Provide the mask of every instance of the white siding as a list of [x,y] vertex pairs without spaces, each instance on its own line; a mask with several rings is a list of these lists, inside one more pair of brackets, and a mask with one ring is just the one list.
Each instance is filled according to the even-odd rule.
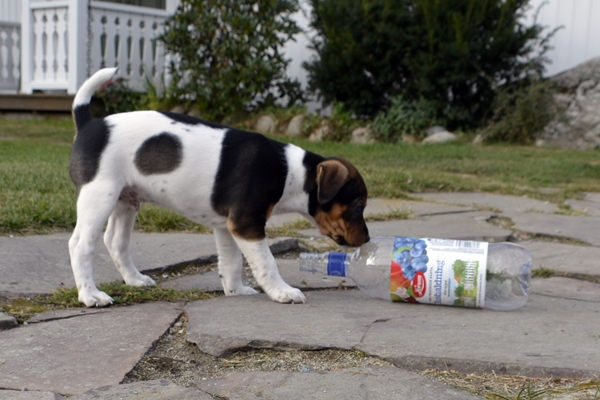
[[22,0],[0,0],[0,21],[7,22],[16,22],[20,23],[21,19],[21,4]]
[[556,27],[563,26],[553,37],[551,44],[554,48],[548,52],[547,56],[552,62],[547,68],[546,76],[551,76],[572,68],[585,61],[600,56],[600,0],[531,0],[531,9],[528,14],[528,22],[532,22],[535,12],[539,6],[543,4],[538,16],[538,24],[548,27],[547,33]]

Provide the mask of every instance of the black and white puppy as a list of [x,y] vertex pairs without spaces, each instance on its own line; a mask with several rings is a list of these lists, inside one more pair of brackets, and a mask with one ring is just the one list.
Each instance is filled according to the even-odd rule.
[[342,245],[359,246],[370,239],[363,215],[367,200],[367,189],[359,172],[346,160],[339,158],[325,158],[290,144],[279,143],[259,134],[230,128],[188,116],[168,112],[142,111],[117,114],[98,120],[92,119],[88,106],[95,91],[110,82],[117,68],[107,68],[97,72],[82,85],[74,99],[73,114],[77,131],[70,158],[70,175],[78,190],[76,227],[69,243],[71,262],[80,301],[89,307],[110,305],[113,298],[97,289],[93,277],[92,263],[96,244],[108,219],[104,241],[115,264],[126,284],[136,286],[155,285],[154,281],[137,270],[130,255],[130,237],[141,202],[151,202],[175,211],[193,221],[213,228],[217,246],[219,272],[226,295],[255,294],[255,289],[242,285],[242,253],[246,258],[258,283],[272,300],[280,302],[306,302],[303,293],[282,280],[265,238],[265,225],[272,213],[299,212],[319,227],[320,231]]

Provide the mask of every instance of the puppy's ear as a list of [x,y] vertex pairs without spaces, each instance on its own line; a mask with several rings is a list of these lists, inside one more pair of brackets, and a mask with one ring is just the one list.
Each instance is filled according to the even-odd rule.
[[338,160],[333,159],[321,162],[317,167],[317,175],[316,179],[318,203],[323,204],[329,202],[338,192],[349,179],[349,172],[346,166],[345,166]]

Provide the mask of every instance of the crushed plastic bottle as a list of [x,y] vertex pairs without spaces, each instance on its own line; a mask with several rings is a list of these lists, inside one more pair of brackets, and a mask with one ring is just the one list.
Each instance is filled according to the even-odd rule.
[[508,310],[520,308],[527,304],[531,275],[532,255],[526,248],[512,243],[492,243],[472,241],[405,237],[375,237],[352,253],[301,253],[300,258],[300,271],[316,272],[336,276],[345,276],[352,279],[361,291],[372,297],[395,301],[483,308],[497,310]]

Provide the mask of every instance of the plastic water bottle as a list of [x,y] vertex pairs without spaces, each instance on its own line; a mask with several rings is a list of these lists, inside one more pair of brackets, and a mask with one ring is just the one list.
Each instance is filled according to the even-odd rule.
[[354,280],[359,289],[371,297],[402,302],[423,303],[505,310],[520,308],[527,304],[531,275],[532,255],[525,247],[510,243],[493,243],[457,240],[403,237],[375,237],[352,253],[301,253],[300,258],[300,270],[336,276],[345,276]]

